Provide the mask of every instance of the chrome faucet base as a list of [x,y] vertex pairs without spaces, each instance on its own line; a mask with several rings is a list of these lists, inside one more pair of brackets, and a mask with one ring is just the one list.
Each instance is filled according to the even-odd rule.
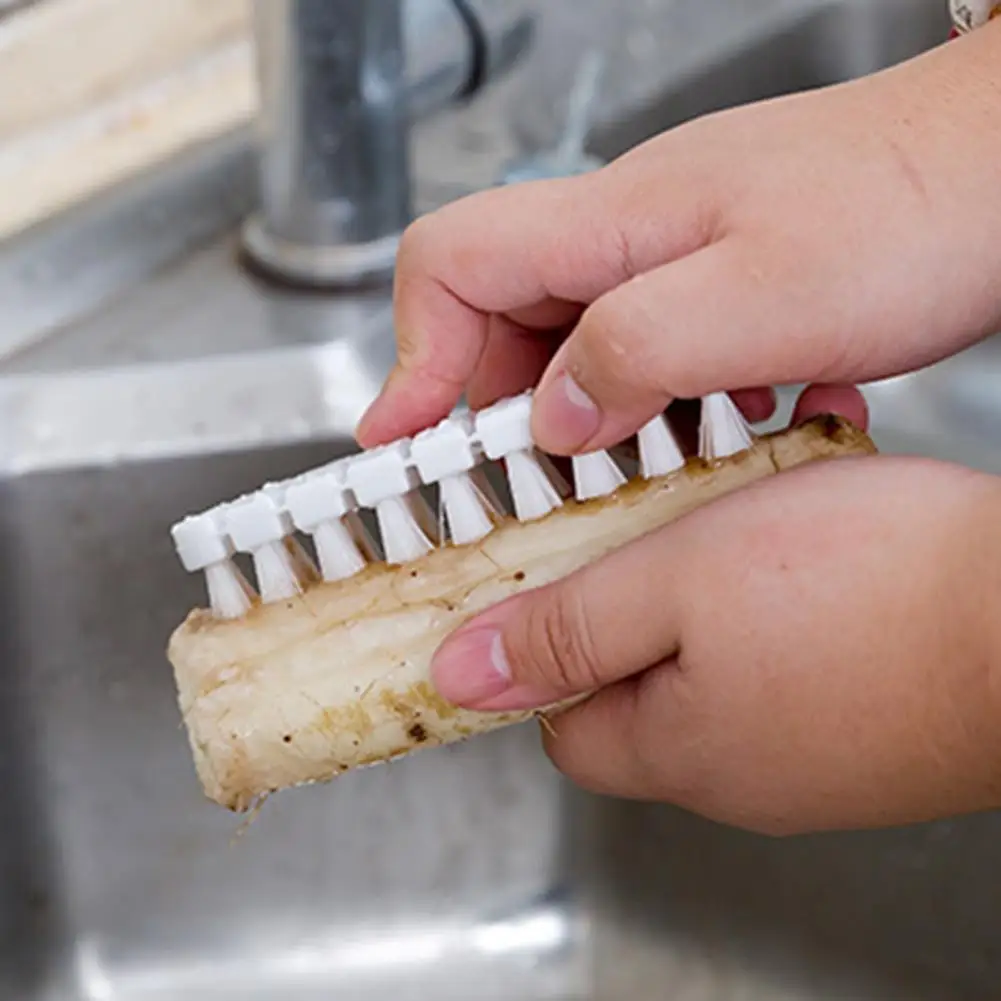
[[519,61],[531,42],[535,14],[520,0],[296,0],[254,0],[254,28],[260,103],[258,122],[258,170],[259,208],[242,226],[243,251],[255,268],[286,283],[315,288],[348,289],[387,280],[393,273],[399,239],[412,218],[412,167],[409,158],[411,125],[423,116],[466,100]]
[[309,245],[283,239],[270,232],[262,213],[256,212],[245,220],[241,232],[243,249],[255,267],[274,279],[316,289],[347,290],[392,280],[401,232],[362,243],[337,245]]

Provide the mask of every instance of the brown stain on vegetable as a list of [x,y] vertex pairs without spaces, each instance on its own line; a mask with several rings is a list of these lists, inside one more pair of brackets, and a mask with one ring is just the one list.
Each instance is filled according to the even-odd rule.
[[459,709],[441,697],[428,682],[421,681],[408,686],[402,692],[387,688],[379,692],[378,701],[384,709],[400,718],[408,719],[425,713],[430,714],[444,721],[454,718],[459,713]]
[[361,702],[352,702],[340,707],[325,707],[321,712],[315,728],[329,733],[346,732],[353,733],[361,740],[371,735],[375,728],[370,714]]

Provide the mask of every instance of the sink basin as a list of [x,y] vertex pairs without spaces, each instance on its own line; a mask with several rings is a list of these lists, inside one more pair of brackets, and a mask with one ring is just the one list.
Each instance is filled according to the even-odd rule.
[[[352,450],[351,428],[392,363],[390,300],[385,290],[331,299],[266,286],[236,266],[235,227],[254,197],[248,137],[227,135],[0,248],[0,618],[3,685],[0,707],[0,766],[7,795],[0,849],[0,996],[21,999],[385,999],[423,1001],[629,1001],[633,999],[980,999],[1001,981],[1000,901],[990,879],[1001,821],[985,816],[889,832],[768,840],[712,825],[679,810],[593,798],[566,784],[545,759],[529,726],[276,797],[244,821],[203,800],[194,775],[163,651],[168,634],[203,594],[174,558],[167,528],[183,514]],[[626,14],[596,0],[547,0],[539,50],[525,68],[478,103],[421,125],[416,142],[423,208],[490,181],[511,156],[550,136],[573,67],[561,53],[600,39],[612,55],[592,141],[606,156],[699,111],[863,73],[936,43],[946,31],[939,0],[638,2]],[[992,343],[919,375],[870,387],[877,441],[886,449],[942,456],[1001,472],[988,384],[999,348]]]

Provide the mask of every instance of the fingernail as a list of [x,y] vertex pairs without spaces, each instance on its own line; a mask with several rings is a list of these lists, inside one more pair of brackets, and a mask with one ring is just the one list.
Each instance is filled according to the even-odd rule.
[[602,422],[602,414],[596,403],[590,397],[568,373],[564,372],[537,393],[534,404],[535,412],[534,422],[541,432],[540,443],[547,451],[560,452],[571,452],[582,446],[597,434]]
[[431,669],[435,687],[442,696],[455,704],[472,707],[488,702],[505,693],[511,686],[511,671],[504,648],[500,631],[492,627],[474,627],[466,631],[461,631],[443,643],[433,658]]

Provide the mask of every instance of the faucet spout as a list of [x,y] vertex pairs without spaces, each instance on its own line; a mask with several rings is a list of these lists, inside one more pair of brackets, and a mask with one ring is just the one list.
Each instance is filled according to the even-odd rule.
[[475,2],[452,0],[255,0],[254,19],[259,95],[259,210],[244,224],[243,244],[251,259],[264,270],[292,283],[324,287],[352,287],[384,279],[392,273],[400,234],[412,218],[409,128],[414,118],[464,98],[484,83],[484,40],[503,56],[486,76],[515,62],[529,41],[525,29],[529,16],[517,14],[501,25],[477,18]]

